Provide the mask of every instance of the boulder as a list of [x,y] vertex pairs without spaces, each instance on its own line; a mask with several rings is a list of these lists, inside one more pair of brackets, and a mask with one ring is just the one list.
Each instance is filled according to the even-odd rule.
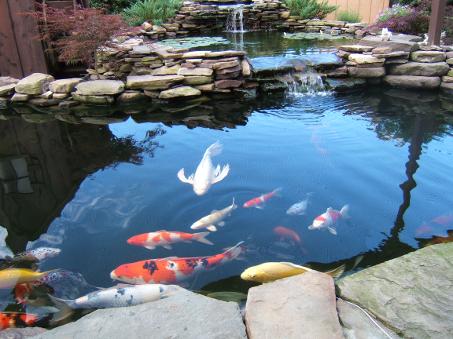
[[115,95],[120,93],[124,91],[124,82],[117,80],[94,80],[90,81],[82,82],[76,85],[76,93],[81,96],[96,96],[111,95]]
[[0,86],[0,97],[3,96],[8,96],[14,93],[14,92],[16,85],[15,83],[11,83],[6,85]]
[[371,64],[382,63],[386,61],[384,60],[386,59],[374,57],[376,56],[361,54],[355,53],[349,55],[348,60],[360,65],[367,64]]
[[199,85],[208,84],[212,82],[213,80],[213,78],[208,76],[188,76],[184,79],[183,83],[189,85]]
[[74,90],[75,86],[81,82],[83,80],[80,78],[70,78],[66,79],[62,79],[56,80],[50,83],[49,86],[50,91],[54,92],[55,93],[70,93]]
[[429,246],[403,256],[366,269],[346,277],[337,282],[339,296],[363,307],[389,327],[395,330],[398,334],[408,338],[453,338],[453,295],[451,291],[451,283],[453,279],[453,243],[447,243]]
[[126,87],[129,89],[143,89],[147,90],[166,89],[171,85],[180,82],[184,80],[184,76],[178,75],[143,75],[139,76],[127,76]]
[[337,307],[338,315],[342,325],[344,337],[347,339],[382,339],[395,338],[399,337],[389,329],[387,328],[376,319],[371,320],[359,307],[339,298],[337,301]]
[[337,316],[334,283],[332,277],[326,274],[318,272],[307,272],[307,273],[280,280],[249,289],[245,314],[245,320],[249,339],[273,338],[296,339],[314,339],[328,339],[343,338],[341,327]]
[[424,76],[442,76],[447,74],[449,70],[449,66],[445,62],[433,63],[408,62],[404,64],[398,65],[390,65],[388,69],[388,73],[392,75],[401,75]]
[[352,67],[348,67],[348,72],[350,76],[357,78],[377,78],[385,76],[386,72],[384,67],[372,67],[366,68]]
[[453,83],[449,82],[442,82],[440,86],[441,91],[449,95],[453,96]]
[[184,97],[196,96],[201,95],[201,91],[198,89],[194,88],[190,86],[181,86],[179,87],[178,87],[162,91],[159,95],[160,100],[161,99],[171,99],[175,98]]
[[227,79],[225,80],[221,80],[215,81],[215,87],[221,89],[236,88],[240,87],[243,83],[243,81],[239,80],[233,80]]
[[409,75],[386,75],[383,79],[386,84],[397,87],[404,88],[413,88],[434,89],[440,87],[440,77],[415,76]]
[[365,79],[357,78],[347,78],[343,79],[331,78],[327,78],[325,81],[326,85],[327,83],[328,88],[339,92],[344,92],[354,90],[361,88],[366,85],[366,81]]
[[76,92],[72,94],[72,98],[76,101],[91,104],[97,104],[101,105],[110,104],[114,103],[115,100],[113,96],[107,95],[81,95]]
[[416,51],[411,53],[410,57],[412,61],[428,63],[441,62],[445,61],[446,57],[445,53],[444,52],[436,51]]
[[373,46],[369,46],[365,45],[356,44],[354,45],[343,45],[338,48],[340,50],[348,52],[358,53],[365,52],[369,52],[373,50],[374,48]]
[[49,90],[49,84],[55,80],[51,75],[40,73],[34,73],[20,80],[16,85],[15,92],[22,94],[35,95],[39,95]]
[[209,68],[199,68],[201,67],[195,68],[186,68],[184,67],[180,69],[179,68],[178,75],[187,76],[211,76],[213,73],[213,69]]
[[36,337],[41,339],[54,338],[93,338],[138,339],[161,338],[184,339],[247,339],[245,329],[237,302],[236,303],[220,301],[187,291],[178,287],[176,292],[164,299],[136,306],[98,310],[72,323],[51,330]]

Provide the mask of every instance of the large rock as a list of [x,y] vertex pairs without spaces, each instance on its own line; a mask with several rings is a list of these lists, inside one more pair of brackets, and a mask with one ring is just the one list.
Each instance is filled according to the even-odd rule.
[[348,60],[360,65],[367,64],[372,64],[381,63],[385,62],[385,59],[376,57],[371,55],[359,54],[360,53],[349,54]]
[[38,335],[47,331],[46,329],[39,327],[30,327],[28,328],[11,328],[4,330],[3,329],[0,333],[0,339],[18,339],[27,338]]
[[349,67],[348,70],[350,76],[358,78],[377,78],[382,77],[386,74],[385,72],[385,68],[383,67],[373,67],[367,68],[353,67]]
[[56,80],[50,83],[49,86],[50,91],[54,92],[55,93],[70,93],[74,90],[75,86],[81,82],[83,80],[80,78],[69,78],[65,79],[62,79]]
[[184,68],[184,67],[180,69],[179,68],[178,75],[185,76],[211,76],[213,73],[213,69],[209,68]]
[[214,80],[213,79],[212,77],[204,76],[188,76],[184,79],[183,83],[189,85],[201,85],[210,83]]
[[404,88],[415,88],[434,89],[440,87],[440,77],[413,76],[409,75],[386,75],[383,79],[386,84],[397,87]]
[[367,45],[377,47],[387,47],[389,51],[396,51],[411,52],[419,49],[418,44],[422,39],[417,36],[401,34],[393,34],[393,35],[390,41],[382,41],[381,36],[379,35],[368,35],[360,40],[359,44],[363,45]]
[[334,78],[327,78],[325,81],[326,85],[327,83],[328,88],[339,92],[345,92],[358,89],[363,87],[367,84],[365,79],[357,78],[343,78],[345,79],[338,78],[340,79]]
[[305,338],[310,339],[328,339],[343,338],[341,327],[337,316],[334,285],[333,279],[328,275],[317,272],[307,272],[307,273],[280,280],[274,282],[251,288],[249,292],[246,307],[245,318],[249,339],[271,338],[276,339],[301,339]]
[[449,66],[445,62],[433,63],[408,62],[404,64],[398,65],[390,65],[388,69],[390,75],[402,75],[425,76],[442,76],[447,74],[449,70]]
[[100,105],[113,104],[115,100],[113,96],[107,95],[81,95],[77,93],[72,93],[72,98],[76,101],[91,104],[96,104]]
[[18,93],[32,95],[39,95],[49,90],[49,83],[55,80],[53,76],[47,74],[39,73],[34,73],[22,79],[16,84],[15,91]]
[[78,95],[89,96],[114,95],[118,94],[124,91],[124,82],[117,80],[93,80],[79,83],[75,88]]
[[13,82],[12,84],[8,84],[6,85],[0,86],[0,97],[3,96],[8,96],[14,93],[15,87],[16,86]]
[[196,96],[201,95],[201,91],[198,89],[194,88],[190,86],[181,86],[179,87],[178,87],[162,91],[159,95],[160,100],[161,99],[171,99],[175,98],[184,97]]
[[440,86],[441,91],[449,95],[452,95],[453,97],[453,83],[449,82],[442,82]]
[[88,315],[75,322],[51,330],[35,338],[53,338],[57,339],[82,338],[148,339],[152,338],[191,339],[246,339],[245,329],[237,303],[219,301],[178,288],[177,292],[161,300],[130,307],[99,310]]
[[[382,339],[395,338],[400,338],[376,319],[371,320],[357,305],[350,304],[350,303],[339,298],[337,301],[337,305],[338,315],[342,325],[345,338],[350,339]],[[389,335],[388,337],[385,333]]]
[[180,82],[184,80],[184,76],[180,75],[143,75],[139,76],[127,76],[126,87],[130,89],[143,89],[147,90],[166,89],[171,85]]
[[404,337],[411,338],[453,338],[453,295],[452,291],[453,271],[453,243],[447,243],[430,246],[364,270],[344,278],[337,282],[339,296],[363,307],[378,318],[378,319]]
[[0,76],[0,86],[3,86],[12,84],[16,84],[20,81],[18,79],[7,76]]
[[410,57],[412,61],[419,62],[430,63],[437,62],[441,62],[445,61],[446,57],[446,56],[444,52],[436,51],[416,51],[411,53]]

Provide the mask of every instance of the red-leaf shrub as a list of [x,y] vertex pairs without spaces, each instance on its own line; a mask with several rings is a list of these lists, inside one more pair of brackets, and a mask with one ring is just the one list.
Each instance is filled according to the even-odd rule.
[[115,32],[119,31],[126,26],[121,17],[117,15],[107,15],[103,10],[87,8],[67,9],[60,9],[54,8],[44,5],[39,5],[37,11],[29,14],[37,17],[40,28],[40,38],[48,43],[50,47],[57,51],[59,60],[68,64],[83,63],[91,66],[94,62],[94,57],[96,49],[107,42]]

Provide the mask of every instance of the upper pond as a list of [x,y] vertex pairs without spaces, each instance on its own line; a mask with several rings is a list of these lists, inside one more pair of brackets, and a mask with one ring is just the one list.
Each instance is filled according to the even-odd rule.
[[[243,240],[247,250],[243,260],[230,262],[214,270],[202,272],[185,284],[193,290],[244,290],[238,276],[248,266],[268,261],[289,261],[300,264],[313,263],[313,267],[323,270],[346,262],[350,269],[356,257],[364,255],[358,269],[401,255],[420,247],[420,239],[444,234],[453,227],[453,162],[453,118],[446,102],[434,94],[377,88],[343,95],[285,95],[247,103],[219,100],[164,108],[157,113],[144,106],[128,107],[126,116],[119,110],[111,120],[100,117],[101,110],[95,109],[85,115],[99,115],[80,124],[69,124],[49,117],[39,123],[28,122],[17,115],[0,120],[0,224],[8,229],[7,243],[16,254],[28,247],[50,246],[62,248],[61,255],[46,261],[41,270],[60,268],[81,273],[90,284],[106,287],[113,285],[110,273],[117,265],[151,258],[203,256],[217,254]],[[177,244],[170,250],[159,247],[152,251],[127,244],[127,239],[134,235],[163,229],[191,232],[190,225],[213,210],[229,206],[234,198],[239,206],[219,229],[208,236],[213,246],[196,242]],[[212,160],[214,164],[230,164],[230,174],[201,197],[194,194],[191,186],[178,181],[177,172],[183,167],[188,175],[194,172],[206,148],[217,141],[223,144],[223,152]],[[339,221],[336,236],[325,230],[309,230],[308,226],[329,207],[338,209],[347,204],[350,208],[350,218]],[[280,187],[281,193],[267,202],[263,209],[241,208],[244,202]],[[281,239],[274,230],[278,225],[293,229],[301,238],[300,244]],[[306,198],[309,193],[309,203],[305,215],[289,215],[285,212],[293,204]],[[12,302],[10,291],[1,291],[3,306]],[[299,54],[299,50],[288,47],[287,53]]]

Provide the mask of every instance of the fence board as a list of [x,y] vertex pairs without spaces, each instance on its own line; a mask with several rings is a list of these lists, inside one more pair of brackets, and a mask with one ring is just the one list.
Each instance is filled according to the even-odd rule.
[[37,38],[39,34],[38,30],[37,19],[23,14],[25,13],[34,11],[34,0],[5,0],[9,2],[10,10],[14,29],[14,33],[17,47],[24,74],[24,76],[36,72],[47,73],[48,70],[42,44]]
[[369,23],[374,22],[380,12],[384,9],[389,7],[389,0],[328,0],[329,5],[337,5],[338,9],[334,12],[328,15],[326,19],[337,19],[337,15],[341,12],[347,11],[351,11],[359,13],[362,22]]
[[8,75],[14,77],[19,78],[23,76],[23,71],[21,67],[20,59],[15,41],[14,32],[9,10],[8,1],[0,1],[0,76],[4,76]]

